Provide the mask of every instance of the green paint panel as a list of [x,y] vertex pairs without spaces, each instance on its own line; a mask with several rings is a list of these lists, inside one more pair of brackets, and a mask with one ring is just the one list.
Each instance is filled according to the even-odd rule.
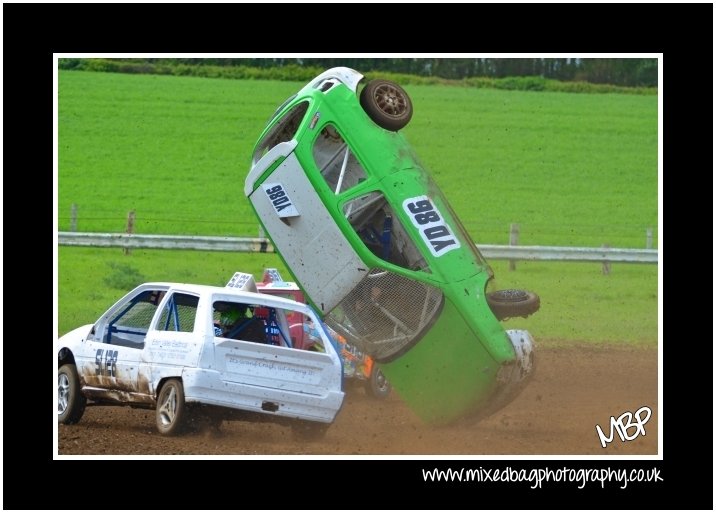
[[489,396],[494,386],[495,377],[499,366],[480,342],[452,303],[447,299],[437,322],[423,339],[399,359],[387,364],[382,364],[381,368],[399,395],[413,411],[425,421],[438,424],[448,422],[480,407]]

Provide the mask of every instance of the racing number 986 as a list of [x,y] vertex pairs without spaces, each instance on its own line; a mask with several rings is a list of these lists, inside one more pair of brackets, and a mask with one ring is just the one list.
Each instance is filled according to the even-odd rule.
[[423,200],[408,204],[408,207],[418,225],[423,225],[432,222],[440,221],[440,217],[434,209],[432,203],[428,200]]
[[282,204],[290,201],[280,185],[277,185],[272,188],[265,190],[273,204],[277,207]]
[[443,219],[436,206],[425,196],[407,199],[403,204],[408,213],[413,224],[419,231],[421,236],[434,256],[441,256],[449,251],[460,247],[460,243],[455,237],[452,232]]

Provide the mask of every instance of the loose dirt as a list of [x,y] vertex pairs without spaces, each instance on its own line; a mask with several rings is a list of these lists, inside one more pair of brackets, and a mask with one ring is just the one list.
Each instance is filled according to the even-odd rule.
[[[300,442],[293,439],[290,428],[276,424],[241,421],[224,422],[219,433],[200,431],[173,437],[161,437],[156,430],[153,410],[138,410],[125,407],[88,407],[80,423],[71,426],[59,425],[58,430],[58,455],[315,455],[507,455],[656,455],[658,449],[657,350],[609,344],[569,345],[560,348],[538,349],[536,375],[524,392],[509,405],[489,418],[469,425],[435,426],[426,425],[404,405],[395,391],[385,401],[372,398],[359,386],[348,387],[346,400],[334,423],[321,441]],[[623,442],[616,434],[613,441],[602,449],[596,429],[598,424],[608,436],[611,417],[617,417],[626,412],[635,412],[644,405],[651,409],[653,415],[644,426],[645,434]]]

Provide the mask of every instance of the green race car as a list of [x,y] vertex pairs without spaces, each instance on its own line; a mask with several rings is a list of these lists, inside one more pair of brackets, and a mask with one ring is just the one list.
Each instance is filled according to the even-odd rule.
[[539,297],[522,290],[491,291],[493,272],[400,131],[409,122],[413,112],[411,99],[399,85],[386,80],[373,80],[362,86],[362,74],[341,66],[322,73],[279,107],[267,124],[254,149],[251,168],[245,182],[245,192],[268,236],[314,307],[330,327],[377,361],[399,395],[425,422],[445,423],[462,418],[481,418],[504,406],[522,389],[534,370],[534,340],[526,330],[504,330],[499,321],[507,317],[526,316],[539,309]]

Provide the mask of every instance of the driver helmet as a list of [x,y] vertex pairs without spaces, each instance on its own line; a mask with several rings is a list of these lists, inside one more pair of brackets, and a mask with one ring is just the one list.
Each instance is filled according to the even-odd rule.
[[237,308],[234,308],[222,313],[220,317],[220,324],[223,326],[232,326],[240,319],[241,315]]

